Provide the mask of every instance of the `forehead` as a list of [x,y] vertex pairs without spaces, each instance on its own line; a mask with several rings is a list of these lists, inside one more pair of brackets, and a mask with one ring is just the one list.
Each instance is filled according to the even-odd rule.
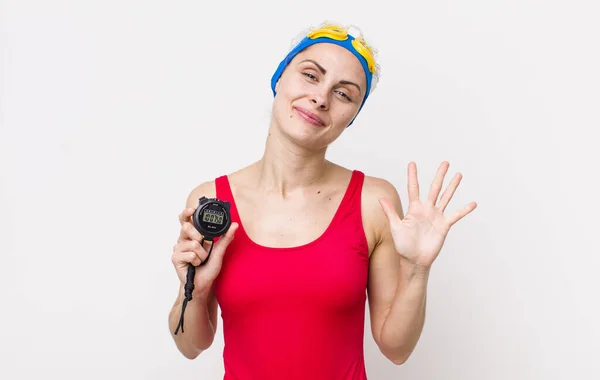
[[337,72],[362,76],[364,77],[364,71],[362,66],[357,57],[345,48],[335,44],[323,42],[315,44],[308,47],[299,53],[294,59],[300,62],[306,59],[313,59],[319,63],[329,72],[330,69]]

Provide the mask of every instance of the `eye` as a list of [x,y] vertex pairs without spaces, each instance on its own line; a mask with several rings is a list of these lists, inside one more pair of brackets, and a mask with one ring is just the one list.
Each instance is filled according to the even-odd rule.
[[349,101],[352,101],[352,99],[347,95],[343,92],[341,91],[337,91],[337,93],[341,95],[341,96],[345,98]]
[[315,81],[317,80],[316,76],[310,73],[309,73],[306,72],[302,74],[304,75],[310,79],[311,80]]

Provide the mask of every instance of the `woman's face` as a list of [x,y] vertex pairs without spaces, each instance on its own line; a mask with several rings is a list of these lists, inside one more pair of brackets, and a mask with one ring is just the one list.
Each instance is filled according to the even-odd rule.
[[281,132],[307,148],[314,149],[322,149],[334,141],[342,133],[358,112],[366,91],[366,78],[361,64],[353,54],[341,46],[328,43],[319,43],[309,47],[296,55],[286,68],[276,85],[276,94],[273,106],[273,116],[275,125]]

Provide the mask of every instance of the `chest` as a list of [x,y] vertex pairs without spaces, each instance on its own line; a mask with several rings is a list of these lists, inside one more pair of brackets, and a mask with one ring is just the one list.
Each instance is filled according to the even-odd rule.
[[215,283],[215,289],[225,317],[234,313],[241,313],[246,316],[253,310],[260,310],[262,317],[270,310],[277,316],[283,310],[300,310],[320,316],[328,313],[346,315],[352,310],[360,310],[364,302],[369,266],[369,249],[361,216],[361,192],[350,187],[338,189],[316,191],[312,194],[291,195],[285,199],[275,196],[265,196],[247,189],[238,189],[232,194],[242,230],[228,247],[218,279]]
[[369,260],[365,245],[358,239],[345,239],[333,232],[326,238],[304,247],[276,249],[259,247],[249,243],[244,239],[234,239],[229,246],[218,278],[215,282],[215,289],[224,317],[233,313],[247,316],[258,311],[261,318],[270,313],[277,315],[288,310],[298,310],[320,316],[328,314],[344,315],[364,305],[368,276]]
[[241,222],[249,238],[260,245],[277,248],[286,247],[293,247],[303,245],[318,239],[328,228],[340,210],[344,196],[342,191],[324,191],[311,194],[293,197],[286,199],[276,199],[252,192],[245,192],[236,198],[236,204]]

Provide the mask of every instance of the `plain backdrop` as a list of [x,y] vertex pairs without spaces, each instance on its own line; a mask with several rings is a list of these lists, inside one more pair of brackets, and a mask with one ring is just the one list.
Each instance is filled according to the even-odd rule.
[[0,301],[0,379],[220,379],[223,374],[221,326],[213,346],[191,362],[178,352],[168,332],[167,317],[177,293],[178,281],[170,259],[179,230],[177,218],[192,187],[258,160],[263,152],[272,99],[269,78],[299,31],[327,20],[358,25],[379,52],[382,80],[353,125],[329,148],[328,160],[391,181],[407,205],[406,171],[409,161],[417,162],[423,198],[441,160],[451,164],[446,183],[458,171],[465,176],[447,212],[476,200],[480,207],[454,226],[430,275],[426,326],[410,361],[397,367],[378,351],[365,320],[366,367],[370,379],[600,379],[600,342],[598,218],[598,140],[600,98],[599,7],[595,1],[476,0],[287,2],[283,1],[54,1],[4,0],[0,2]]

